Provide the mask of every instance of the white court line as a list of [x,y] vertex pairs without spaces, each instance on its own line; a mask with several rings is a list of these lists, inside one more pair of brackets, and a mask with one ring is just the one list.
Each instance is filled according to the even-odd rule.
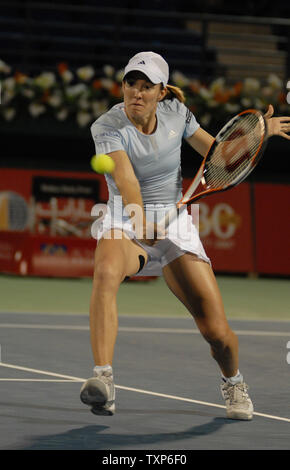
[[[160,328],[126,327],[120,327],[118,330],[128,332],[140,332],[161,333],[194,334],[200,334],[200,331],[197,329],[190,329]],[[290,338],[290,330],[288,333],[282,332],[261,331],[249,330],[235,330],[234,328],[235,333],[239,335],[260,336],[276,336],[278,337],[285,336]]]
[[[170,395],[139,389],[117,385],[114,386],[117,388],[123,390],[155,396],[191,403],[212,407],[219,408],[227,408],[223,405],[222,405],[181,397]],[[46,371],[24,367],[6,363],[0,362],[0,366],[24,371],[37,373],[41,374],[69,379],[73,382],[85,382],[86,379],[81,378],[62,374],[54,373]],[[254,415],[280,421],[289,422],[290,424],[290,419],[262,413],[254,412]]]
[[24,371],[29,372],[46,375],[50,376],[57,377],[64,379],[70,379],[71,381],[78,382],[83,382],[87,379],[84,379],[72,376],[65,375],[63,374],[53,373],[46,371],[24,367],[6,363],[0,362],[0,366]]
[[[60,315],[74,318],[78,316],[87,317],[88,313],[87,311],[83,312],[77,312],[71,313],[72,312],[39,311],[11,311],[7,310],[3,311],[0,310],[0,315],[19,315],[23,316],[27,315],[42,316],[60,316]],[[237,317],[239,316],[232,317],[228,317],[229,321],[249,322],[258,323],[275,323],[290,324],[290,319],[284,317],[289,316],[288,312],[283,312],[283,317],[273,319],[269,318],[261,318],[259,312],[255,318],[255,312],[251,312],[251,317]],[[119,313],[120,318],[141,319],[139,318],[148,319],[160,319],[164,320],[169,319],[188,320],[189,317],[188,314],[180,314],[160,315],[155,313],[139,314],[129,314]]]
[[[0,328],[23,329],[61,330],[84,331],[88,331],[90,326],[74,325],[61,325],[39,324],[22,324],[0,323]],[[190,328],[189,329],[173,328],[128,327],[119,327],[117,331],[123,332],[146,333],[156,333],[189,334],[200,334],[199,330]],[[254,330],[237,330],[233,329],[237,335],[254,336],[290,337],[290,332],[284,332],[278,331],[278,332]]]
[[[30,379],[24,378],[20,379],[14,378],[0,378],[0,381],[7,382],[44,382],[63,383],[67,382],[72,383],[70,382],[75,382],[75,380],[61,379]],[[1,362],[0,364],[1,366]]]
[[42,329],[63,330],[89,331],[89,326],[75,325],[63,325],[41,324],[28,324],[6,323],[0,323],[0,328],[23,329]]

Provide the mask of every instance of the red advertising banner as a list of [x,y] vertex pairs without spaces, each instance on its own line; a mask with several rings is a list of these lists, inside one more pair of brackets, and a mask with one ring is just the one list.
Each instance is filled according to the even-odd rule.
[[[94,173],[64,172],[56,171],[0,169],[0,272],[49,276],[66,276],[70,277],[91,276],[93,272],[93,264],[96,241],[91,237],[92,207],[97,203],[106,202],[108,196],[105,178]],[[231,190],[209,196],[199,201],[198,210],[193,213],[198,215],[198,220],[193,221],[198,224],[202,242],[216,272],[248,273],[253,272],[272,274],[290,274],[289,251],[289,236],[290,232],[288,212],[290,186],[257,183],[252,192],[250,184],[246,182]],[[191,181],[184,179],[184,190]],[[137,277],[132,280],[149,280]]]
[[256,257],[257,269],[258,273],[290,275],[290,247],[289,243],[290,233],[289,205],[290,197],[290,185],[262,183],[255,184],[255,213],[256,235]]
[[94,252],[96,245],[96,240],[92,239],[90,230],[92,221],[91,212],[93,206],[99,202],[107,201],[107,189],[104,177],[93,173],[62,172],[56,171],[0,169],[0,271],[25,275],[27,274],[45,276],[67,276],[72,277],[91,276],[93,272]]
[[92,239],[83,241],[85,240],[78,238],[72,239],[64,237],[60,239],[59,237],[32,236],[29,240],[29,247],[31,255],[31,260],[30,273],[33,275],[45,276],[72,277],[88,277],[92,276],[94,267],[94,257],[96,245],[96,240]]
[[[69,277],[85,277],[93,275],[94,261],[94,254],[97,241],[91,237],[91,225],[93,221],[91,214],[93,206],[97,203],[105,203],[108,198],[107,186],[104,177],[95,173],[63,172],[59,171],[0,169],[0,272],[5,272],[26,275]],[[139,277],[129,279],[135,281],[150,280],[155,277]]]
[[[253,255],[253,241],[251,211],[251,189],[249,183],[244,183],[229,191],[213,194],[197,202],[199,205],[199,231],[202,242],[207,254],[211,258],[214,271],[227,272],[251,272],[254,270]],[[188,186],[189,181],[185,179],[184,186]]]
[[29,266],[31,255],[29,249],[29,235],[27,232],[5,231],[0,231],[0,272],[4,272],[24,275],[28,273]]

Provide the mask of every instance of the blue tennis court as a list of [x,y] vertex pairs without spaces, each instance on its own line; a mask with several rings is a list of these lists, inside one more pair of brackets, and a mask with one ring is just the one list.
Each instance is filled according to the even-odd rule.
[[1,340],[1,400],[0,449],[61,450],[120,450],[165,449],[202,450],[289,449],[290,410],[289,405],[289,366],[287,359],[287,344],[290,338],[290,323],[285,321],[265,321],[231,320],[231,325],[239,336],[241,361],[240,367],[250,387],[250,392],[255,408],[254,418],[251,422],[229,420],[225,416],[224,404],[219,389],[219,373],[216,365],[209,355],[207,345],[200,335],[191,319],[186,317],[120,316],[120,324],[115,357],[114,371],[116,387],[116,414],[112,417],[95,416],[79,400],[80,384],[91,375],[92,363],[89,339],[88,317],[84,315],[11,313],[0,314]]

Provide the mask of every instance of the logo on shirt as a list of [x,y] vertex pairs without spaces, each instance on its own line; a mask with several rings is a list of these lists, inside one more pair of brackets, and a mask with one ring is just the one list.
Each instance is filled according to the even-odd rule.
[[191,120],[193,115],[192,114],[190,110],[188,109],[187,108],[186,119],[186,124],[189,124]]
[[173,130],[171,130],[168,135],[169,140],[170,139],[173,138],[177,136],[177,133]]

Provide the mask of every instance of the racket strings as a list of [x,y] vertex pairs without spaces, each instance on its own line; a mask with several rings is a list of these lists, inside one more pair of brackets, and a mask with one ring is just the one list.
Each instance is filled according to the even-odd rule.
[[205,183],[208,188],[217,188],[233,184],[234,181],[242,177],[244,173],[246,174],[260,148],[265,130],[263,121],[255,114],[251,113],[240,116],[227,128],[223,129],[218,135],[216,139],[217,143],[210,158],[206,164],[205,179]]

